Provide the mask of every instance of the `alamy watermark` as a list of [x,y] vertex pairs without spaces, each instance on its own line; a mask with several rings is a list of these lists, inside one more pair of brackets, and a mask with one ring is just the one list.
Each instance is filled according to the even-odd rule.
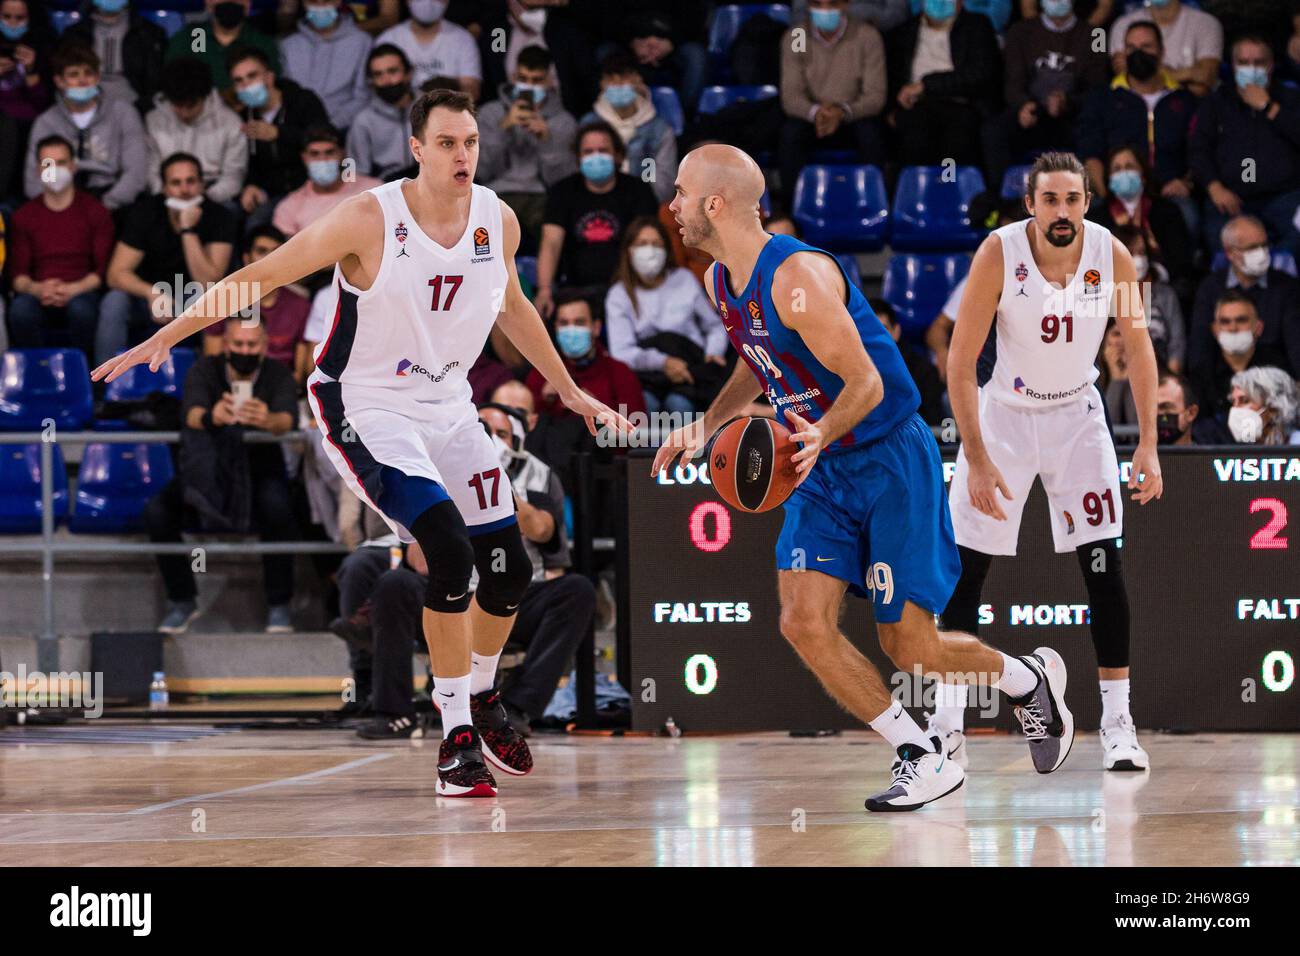
[[81,710],[85,718],[97,718],[103,715],[103,672],[62,672],[48,673],[36,670],[28,671],[25,664],[20,663],[16,671],[0,670],[0,708]]

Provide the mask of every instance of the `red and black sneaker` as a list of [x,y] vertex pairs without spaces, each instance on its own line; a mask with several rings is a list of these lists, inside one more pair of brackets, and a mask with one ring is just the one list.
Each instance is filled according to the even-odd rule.
[[484,762],[479,735],[472,726],[463,725],[452,730],[442,741],[439,749],[437,792],[439,796],[454,797],[495,797],[497,793],[496,783],[490,770]]
[[472,696],[470,702],[472,721],[483,740],[483,754],[496,767],[509,774],[522,776],[530,772],[533,766],[533,761],[529,747],[523,735],[516,729],[511,720],[497,690],[489,690]]

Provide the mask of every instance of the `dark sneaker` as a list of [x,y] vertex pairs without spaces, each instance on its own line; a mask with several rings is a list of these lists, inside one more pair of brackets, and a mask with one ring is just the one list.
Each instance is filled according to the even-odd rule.
[[470,705],[473,725],[482,737],[484,755],[495,767],[511,775],[525,775],[534,767],[531,753],[523,734],[517,729],[497,690],[490,690],[471,696]]
[[369,603],[367,602],[350,617],[336,617],[328,626],[328,630],[345,641],[349,646],[368,651],[372,645],[372,633],[369,614]]
[[158,625],[157,630],[165,634],[180,634],[185,632],[199,613],[196,602],[192,601],[177,601],[168,603],[167,611],[162,622]]
[[289,604],[269,606],[265,629],[265,633],[289,633],[293,631],[291,612]]
[[417,735],[422,735],[422,729],[414,718],[403,716],[396,716],[377,715],[357,729],[357,736],[364,739],[373,740],[407,739]]
[[866,800],[866,809],[873,812],[895,812],[916,810],[959,789],[964,783],[964,770],[947,754],[939,736],[930,737],[931,750],[927,750],[915,744],[904,744],[897,748],[897,758],[893,764],[891,785],[887,790]]
[[1024,697],[1010,700],[1030,749],[1035,769],[1042,774],[1051,773],[1062,765],[1071,750],[1074,734],[1074,720],[1064,701],[1067,675],[1065,665],[1059,654],[1050,648],[1040,646],[1033,654],[1019,658],[1038,675],[1038,684],[1032,692]]
[[437,770],[438,778],[436,788],[438,795],[449,797],[496,797],[497,787],[491,772],[484,761],[479,735],[472,726],[462,725],[452,730],[441,742]]

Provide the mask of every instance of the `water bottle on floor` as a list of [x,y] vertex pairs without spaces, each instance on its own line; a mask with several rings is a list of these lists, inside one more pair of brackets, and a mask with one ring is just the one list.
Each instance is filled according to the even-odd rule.
[[160,671],[154,673],[150,686],[149,699],[149,710],[154,711],[164,711],[168,708],[169,700],[169,694],[164,673]]

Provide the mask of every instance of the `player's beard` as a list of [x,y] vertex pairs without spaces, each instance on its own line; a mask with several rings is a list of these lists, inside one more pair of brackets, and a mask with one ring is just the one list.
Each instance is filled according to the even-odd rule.
[[700,200],[697,210],[697,214],[693,222],[683,222],[684,229],[682,237],[683,245],[689,248],[699,248],[712,239],[716,234],[715,228],[704,211],[704,201]]
[[[1075,239],[1078,233],[1078,227],[1068,220],[1057,220],[1044,233],[1046,240],[1051,244],[1057,247],[1065,247],[1070,245]],[[1069,226],[1069,234],[1065,236],[1057,231],[1057,227],[1061,225]]]

